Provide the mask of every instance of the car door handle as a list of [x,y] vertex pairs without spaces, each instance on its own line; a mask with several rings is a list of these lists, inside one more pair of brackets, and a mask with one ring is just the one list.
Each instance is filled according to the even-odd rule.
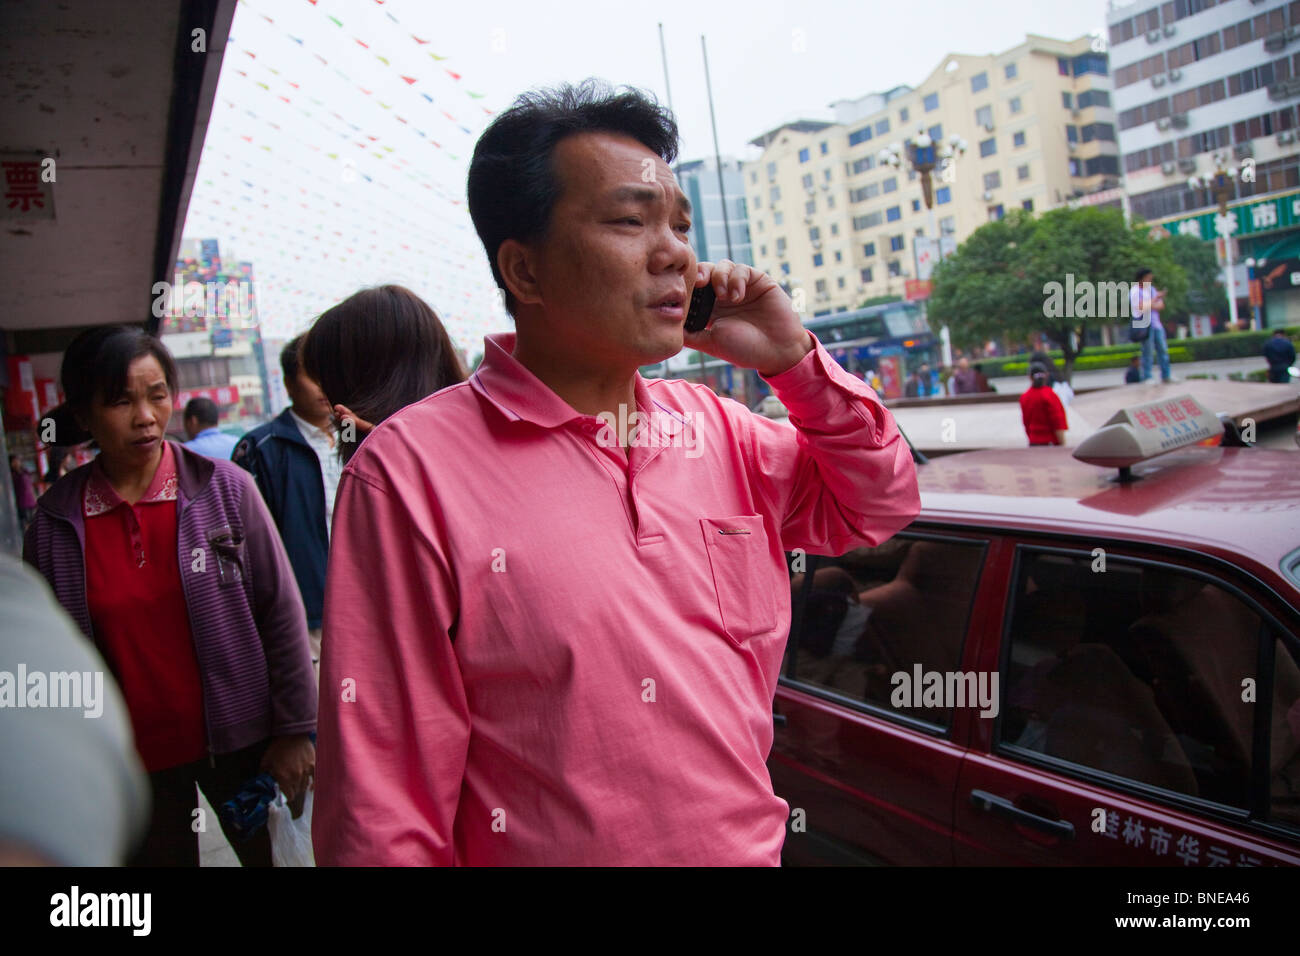
[[1075,838],[1075,830],[1073,824],[1063,819],[1054,820],[1019,808],[1010,801],[981,790],[973,790],[970,795],[972,803],[978,808],[1052,835],[1070,839]]

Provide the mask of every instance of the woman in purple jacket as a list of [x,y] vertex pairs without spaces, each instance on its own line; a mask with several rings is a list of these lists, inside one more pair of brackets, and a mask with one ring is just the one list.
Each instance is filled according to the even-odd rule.
[[[196,782],[217,809],[260,771],[271,773],[290,802],[306,793],[313,771],[317,695],[301,598],[276,528],[250,476],[233,463],[203,457],[164,439],[176,392],[176,366],[162,342],[139,329],[116,325],[84,332],[67,348],[61,374],[66,403],[54,414],[57,441],[67,446],[93,437],[101,451],[95,460],[62,477],[40,500],[24,541],[24,558],[46,577],[63,607],[104,655],[125,696],[139,752],[151,778],[154,808],[148,835],[133,864],[198,866],[197,832],[212,824],[195,805]],[[243,865],[271,865],[267,828],[245,843],[220,820]]]

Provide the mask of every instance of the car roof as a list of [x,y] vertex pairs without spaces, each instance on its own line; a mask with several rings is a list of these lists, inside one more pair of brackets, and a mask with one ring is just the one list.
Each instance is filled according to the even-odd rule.
[[1192,446],[1149,459],[1132,467],[1136,481],[1122,484],[1113,480],[1118,471],[1077,461],[1067,447],[1051,446],[1019,449],[990,449],[936,457],[917,469],[922,501],[921,519],[1059,533],[1099,535],[1191,547],[1212,553],[1228,552],[1251,558],[1276,573],[1284,557],[1300,548],[1300,453],[1272,449]]

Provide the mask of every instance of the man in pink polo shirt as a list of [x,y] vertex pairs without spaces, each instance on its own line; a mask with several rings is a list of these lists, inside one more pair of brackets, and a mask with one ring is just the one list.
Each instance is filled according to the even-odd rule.
[[[698,263],[688,239],[692,210],[671,172],[679,138],[671,114],[635,90],[616,93],[591,81],[521,96],[479,139],[469,173],[469,207],[517,332],[487,336],[483,363],[471,378],[401,410],[372,432],[344,470],[338,490],[326,591],[313,837],[320,864],[599,865],[635,864],[778,865],[789,807],[774,795],[765,763],[773,740],[772,705],[791,615],[785,550],[835,555],[881,542],[909,523],[920,509],[914,465],[891,415],[870,388],[840,368],[793,312],[790,300],[770,276],[734,262]],[[684,344],[760,373],[789,411],[789,425],[764,418],[698,384],[641,378],[637,368],[675,355]],[[710,326],[697,334],[682,329],[690,291],[708,282],[719,295]]]

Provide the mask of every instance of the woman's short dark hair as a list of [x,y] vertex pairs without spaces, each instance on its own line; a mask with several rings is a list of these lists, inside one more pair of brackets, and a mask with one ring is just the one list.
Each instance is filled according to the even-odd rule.
[[283,376],[283,381],[286,387],[291,386],[296,378],[300,369],[300,352],[304,335],[300,335],[289,341],[282,349],[279,359]]
[[90,439],[91,435],[77,424],[76,417],[86,419],[94,402],[111,403],[124,395],[130,366],[137,359],[152,355],[162,368],[169,393],[174,397],[177,390],[177,370],[172,355],[158,338],[135,326],[114,325],[92,328],[78,335],[64,352],[60,377],[65,399],[64,404],[49,412],[55,423],[55,432],[59,446],[74,446]]
[[1046,387],[1050,380],[1051,374],[1047,366],[1039,362],[1032,362],[1029,371],[1032,381],[1032,387]]
[[1039,350],[1032,353],[1030,359],[1031,365],[1035,363],[1041,365],[1048,374],[1051,381],[1055,382],[1060,381],[1064,381],[1064,374],[1047,352],[1042,350]]
[[[466,375],[448,334],[432,308],[410,290],[395,284],[361,290],[322,314],[304,336],[300,352],[303,371],[318,383],[331,404],[342,404],[361,419],[377,425],[398,410],[452,384],[465,381]],[[351,456],[357,442],[340,442],[340,449],[345,460]]]
[[1149,275],[1153,275],[1152,270],[1146,267],[1142,267],[1136,270],[1134,281],[1135,284],[1139,284],[1143,282],[1143,277]]
[[505,305],[513,316],[516,304],[497,265],[498,249],[507,238],[526,243],[545,236],[561,187],[553,165],[554,148],[565,136],[585,132],[619,133],[632,137],[671,164],[677,157],[679,133],[673,114],[651,95],[629,86],[617,94],[605,82],[590,77],[577,86],[569,84],[522,93],[507,110],[494,119],[477,141],[468,174],[468,209],[485,249],[494,278],[505,294]]

